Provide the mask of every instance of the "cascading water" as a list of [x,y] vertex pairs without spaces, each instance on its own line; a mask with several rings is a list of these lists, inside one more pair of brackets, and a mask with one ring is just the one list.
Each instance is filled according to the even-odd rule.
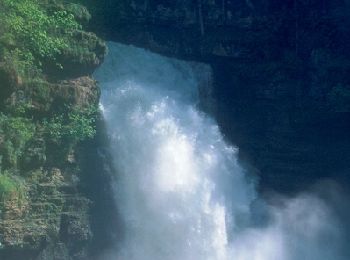
[[[138,48],[114,43],[109,43],[109,56],[95,76],[102,84],[101,106],[110,140],[110,147],[117,173],[115,184],[115,199],[125,226],[125,234],[121,245],[112,255],[102,259],[155,260],[224,260],[228,259],[247,260],[259,260],[344,259],[337,256],[338,248],[329,246],[330,242],[338,241],[340,234],[338,227],[331,219],[331,212],[316,198],[306,196],[289,201],[280,209],[266,206],[256,195],[253,181],[248,178],[237,162],[237,150],[225,143],[216,123],[197,108],[199,103],[198,83],[210,75],[210,67],[203,64],[196,64],[163,57]],[[263,216],[268,216],[269,220],[262,223],[258,220]],[[328,250],[323,250],[321,245],[328,245]],[[321,235],[328,238],[319,239]],[[261,207],[251,207],[257,204]]]

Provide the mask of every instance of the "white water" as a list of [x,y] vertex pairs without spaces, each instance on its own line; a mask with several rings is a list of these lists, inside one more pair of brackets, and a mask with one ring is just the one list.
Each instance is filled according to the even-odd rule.
[[323,260],[346,259],[339,255],[338,242],[341,238],[341,233],[332,213],[322,201],[311,196],[304,196],[284,202],[281,208],[268,206],[256,196],[254,184],[237,162],[237,149],[225,143],[216,122],[197,109],[199,100],[198,83],[210,77],[210,68],[202,64],[193,64],[163,57],[138,48],[110,43],[108,57],[95,76],[102,84],[101,106],[110,139],[110,146],[117,174],[115,182],[115,199],[126,229],[121,246],[102,259],[135,260],[223,260],[229,259],[246,260]]

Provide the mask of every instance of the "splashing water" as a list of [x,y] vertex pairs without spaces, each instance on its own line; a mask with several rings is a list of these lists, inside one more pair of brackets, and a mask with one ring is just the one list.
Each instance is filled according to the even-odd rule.
[[[199,103],[198,83],[210,77],[210,67],[203,64],[191,63],[163,57],[138,48],[114,43],[109,43],[109,56],[95,76],[102,84],[101,106],[110,140],[110,147],[117,172],[115,183],[115,199],[125,225],[126,233],[121,246],[106,259],[151,260],[222,260],[230,259],[245,260],[306,260],[347,259],[336,256],[339,249],[332,245],[340,239],[339,227],[332,219],[332,214],[322,202],[314,197],[306,196],[287,201],[282,208],[267,206],[256,194],[253,180],[248,177],[237,162],[237,149],[226,144],[216,123],[197,108]],[[266,224],[256,224],[259,214],[253,212],[252,207],[257,201],[269,219]]]

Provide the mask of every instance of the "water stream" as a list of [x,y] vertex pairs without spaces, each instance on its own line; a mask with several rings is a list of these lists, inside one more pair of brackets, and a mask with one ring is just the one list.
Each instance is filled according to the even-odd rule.
[[334,218],[332,211],[319,199],[310,195],[302,195],[292,199],[284,200],[279,207],[269,205],[259,198],[255,190],[255,179],[248,175],[237,161],[238,149],[226,143],[215,120],[199,109],[202,92],[202,83],[211,78],[210,66],[168,58],[137,48],[109,42],[109,54],[105,62],[95,75],[102,85],[101,105],[110,141],[110,147],[116,172],[116,176],[114,184],[115,200],[122,217],[126,232],[120,246],[102,259],[133,260],[320,260],[348,259],[342,254],[339,242],[342,238],[341,227]]

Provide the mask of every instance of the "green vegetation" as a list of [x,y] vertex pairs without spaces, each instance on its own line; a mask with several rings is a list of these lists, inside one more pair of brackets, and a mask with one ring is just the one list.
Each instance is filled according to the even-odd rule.
[[1,36],[1,48],[4,56],[16,57],[22,64],[26,68],[35,65],[40,67],[43,62],[54,61],[57,59],[57,55],[61,54],[64,50],[69,48],[69,39],[74,31],[82,28],[75,20],[74,15],[65,10],[50,10],[49,5],[45,1],[33,0],[19,0],[15,1],[9,0],[0,0],[0,7],[3,11],[0,16],[1,24],[6,33]]
[[[106,45],[95,34],[83,31],[81,24],[86,25],[90,18],[90,14],[85,7],[66,0],[0,0],[0,213],[1,233],[6,235],[0,237],[0,250],[8,248],[37,250],[40,248],[43,234],[53,241],[59,236],[60,222],[53,223],[53,219],[59,219],[63,209],[63,205],[71,203],[64,195],[66,191],[59,189],[63,185],[70,187],[77,184],[68,176],[82,173],[79,169],[79,142],[95,136],[95,125],[97,101],[99,94],[95,81],[88,77],[105,57]],[[45,214],[43,222],[31,221],[33,216],[37,217]],[[51,229],[43,231],[47,225]],[[92,109],[86,109],[91,105]],[[50,200],[54,196],[54,202]]]
[[1,174],[0,172],[0,203],[4,203],[6,201],[10,199],[14,199],[19,203],[23,202],[25,198],[25,189],[22,183],[18,180],[16,180],[11,176],[7,173]]
[[20,158],[23,154],[26,145],[28,141],[32,139],[35,129],[35,124],[29,119],[21,117],[13,117],[0,114],[0,136],[3,138],[0,142],[0,151],[3,156],[2,160],[2,164],[8,167],[16,167]]
[[35,65],[35,59],[31,52],[22,50],[17,48],[16,48],[12,50],[4,50],[4,53],[3,58],[6,65],[16,70],[16,72],[20,75],[25,75],[30,77],[37,76],[38,76],[40,72],[39,68]]
[[[0,0],[0,69],[2,73],[0,92],[0,99],[3,93],[12,93],[11,100],[5,101],[0,111],[0,156],[2,160],[0,166],[9,169],[17,169],[27,145],[35,135],[39,138],[48,138],[48,142],[52,141],[62,145],[66,142],[77,142],[94,136],[96,111],[89,109],[79,112],[74,110],[72,105],[56,111],[50,107],[57,86],[56,82],[49,82],[48,78],[72,77],[71,73],[76,68],[85,71],[99,63],[99,55],[104,54],[104,45],[94,34],[83,31],[80,23],[87,23],[91,16],[86,8],[81,5],[60,0]],[[67,69],[62,68],[67,65]]]
[[66,117],[61,114],[54,117],[50,120],[44,122],[45,130],[51,139],[57,143],[59,143],[63,140],[76,141],[81,141],[90,138],[94,137],[96,132],[95,127],[95,123],[97,112],[96,108],[91,108],[81,111],[77,111],[69,112]]

